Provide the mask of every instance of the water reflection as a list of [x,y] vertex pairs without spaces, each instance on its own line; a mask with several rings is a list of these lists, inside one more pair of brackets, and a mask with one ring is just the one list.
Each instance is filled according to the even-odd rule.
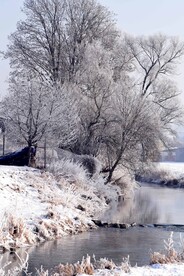
[[[151,251],[161,251],[164,247],[163,239],[167,240],[169,236],[169,232],[154,228],[132,228],[127,230],[108,228],[102,228],[95,231],[80,234],[76,236],[68,237],[52,242],[46,242],[40,247],[36,247],[34,251],[30,253],[29,272],[35,273],[35,267],[39,268],[42,264],[45,269],[49,269],[60,263],[73,263],[83,259],[82,257],[88,254],[91,256],[95,255],[96,259],[99,259],[105,257],[112,260],[117,264],[121,264],[123,257],[130,256],[130,261],[131,265],[142,265],[149,264]],[[178,248],[180,238],[179,233],[174,233],[174,239]]]
[[27,259],[29,253],[29,255],[36,249],[33,247],[27,247],[25,251],[25,248],[20,248],[22,249],[17,250],[16,254],[14,253],[10,253],[8,252],[4,253],[0,259],[0,268],[3,268],[5,271],[6,272],[10,269],[14,268],[15,267],[19,267],[21,263],[23,264]]
[[159,219],[159,211],[158,207],[150,195],[146,194],[144,194],[139,191],[134,198],[128,198],[124,200],[122,199],[118,204],[118,205],[114,204],[111,209],[106,212],[102,218],[102,220],[111,222],[130,223],[136,222],[137,223],[157,223]]
[[136,222],[137,223],[150,224],[157,223],[184,224],[184,218],[183,214],[184,204],[183,198],[184,198],[184,189],[174,189],[170,188],[160,187],[156,185],[149,185],[149,186],[145,184],[144,186],[137,190],[134,197],[119,201],[118,205],[114,203],[108,211],[104,215],[101,219],[104,221],[114,222],[118,222],[123,223],[123,222],[130,223]]

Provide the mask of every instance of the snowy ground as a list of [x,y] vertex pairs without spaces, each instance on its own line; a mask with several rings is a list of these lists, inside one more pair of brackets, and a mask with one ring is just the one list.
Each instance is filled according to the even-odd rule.
[[155,183],[164,185],[177,188],[177,187],[184,188],[184,163],[176,162],[160,162],[156,163],[153,163],[146,168],[145,168],[144,172],[141,173],[138,179],[138,180],[142,182]]
[[0,166],[0,202],[1,206],[0,213],[0,249],[2,250],[25,246],[51,239],[62,237],[63,235],[74,234],[84,231],[95,226],[92,221],[93,217],[97,217],[109,206],[105,203],[108,197],[117,197],[117,189],[107,185],[103,196],[101,192],[104,188],[104,183],[99,183],[95,186],[93,182],[87,183],[83,183],[82,179],[69,181],[61,175],[54,175],[51,173],[25,167]]
[[159,163],[158,164],[158,168],[161,170],[165,170],[169,172],[169,173],[173,175],[173,177],[180,178],[184,177],[184,163],[182,162],[161,162]]
[[[113,271],[106,270],[102,270],[96,271],[94,275],[99,276],[125,276],[129,275],[136,276],[183,276],[184,274],[184,264],[169,264],[165,265],[155,264],[155,265],[143,267],[140,267],[130,268],[130,272],[125,272],[120,269],[122,268],[118,268],[111,270]],[[87,274],[82,274],[85,275]]]
[[[184,276],[184,264],[180,263],[164,264],[154,264],[149,266],[137,267],[130,267],[128,262],[125,261],[121,266],[117,267],[113,262],[106,259],[101,259],[95,264],[99,267],[95,269],[90,262],[90,256],[83,260],[80,264],[78,263],[71,265],[70,264],[62,265],[61,264],[53,270],[53,274],[40,274],[40,276],[44,275],[53,276],[71,276],[75,275],[82,276],[92,275],[99,276],[124,276],[128,275],[137,276]],[[47,272],[41,271],[47,273]]]

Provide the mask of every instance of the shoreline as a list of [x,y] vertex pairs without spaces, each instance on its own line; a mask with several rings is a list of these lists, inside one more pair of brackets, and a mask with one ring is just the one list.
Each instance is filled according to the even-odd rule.
[[150,167],[146,168],[144,172],[136,175],[135,179],[141,183],[145,183],[159,185],[163,187],[178,188],[184,188],[184,163],[176,162],[159,162],[157,163],[153,163]]
[[103,183],[101,183],[96,187],[95,183],[85,183],[86,179],[77,180],[72,182],[61,175],[54,175],[48,172],[44,172],[39,170],[26,167],[0,166],[0,192],[1,209],[0,214],[1,218],[0,235],[0,249],[2,253],[8,250],[11,252],[17,248],[34,245],[41,243],[48,240],[54,240],[66,235],[77,234],[97,227],[92,220],[92,219],[101,215],[109,206],[106,201],[118,200],[118,194],[120,191],[116,186],[106,185],[106,190],[104,195],[102,195]]

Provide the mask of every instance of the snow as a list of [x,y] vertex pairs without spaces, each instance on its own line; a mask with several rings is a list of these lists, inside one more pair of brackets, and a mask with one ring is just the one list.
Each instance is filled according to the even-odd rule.
[[182,187],[183,189],[184,185],[184,163],[182,162],[155,162],[153,163],[148,165],[144,172],[141,176],[141,181],[144,182],[162,184],[164,184],[168,186]]
[[[100,195],[105,185],[102,182],[95,186],[92,180],[87,183],[83,183],[82,179],[70,181],[63,177],[62,174],[58,175],[26,167],[0,166],[0,201],[1,205],[0,214],[1,221],[0,234],[0,246],[9,250],[11,246],[18,247],[50,239],[58,238],[64,235],[73,234],[96,227],[92,221],[92,217],[100,215],[108,206],[106,203],[106,196],[110,195],[117,198],[117,189],[107,185],[104,195]],[[83,210],[77,206],[82,206]]]
[[22,167],[19,168],[13,167],[0,166],[0,188],[2,191],[0,194],[1,210],[0,212],[2,216],[4,212],[12,213],[26,219],[30,218],[34,215],[41,216],[47,206],[44,204],[39,204],[38,191],[32,187],[32,182],[34,179],[33,175],[38,177],[39,172],[35,170],[29,169]]
[[[91,227],[95,227],[91,221],[91,217],[95,217],[107,208],[106,199],[107,194],[117,195],[117,191],[112,185],[106,185],[104,190],[103,182],[95,186],[93,182],[91,185],[77,182],[70,183],[61,176],[59,178],[48,172],[43,172],[39,170],[26,167],[0,166],[0,202],[1,206],[0,213],[0,246],[7,248],[14,242],[18,246],[30,245],[36,242],[35,234],[40,242],[45,240],[63,236],[69,234],[75,234],[81,231],[86,231]],[[130,267],[130,272],[124,272],[121,267],[116,267],[111,270],[102,269],[95,270],[94,275],[98,276],[103,275],[117,275],[151,276],[158,275],[167,276],[184,275],[184,264],[156,264],[154,265],[139,267]],[[21,232],[21,238],[11,233],[11,225],[7,223],[11,216],[17,220],[21,226],[20,219],[24,222],[25,231]],[[184,174],[184,163],[159,163],[160,168],[166,169],[175,174]],[[84,212],[77,208],[78,204],[86,208]],[[33,231],[37,225],[39,229],[39,234]],[[105,196],[101,194],[105,189]],[[25,236],[29,234],[29,239]],[[52,217],[48,215],[52,213]]]
[[184,163],[182,162],[162,162],[158,163],[158,167],[160,170],[164,170],[168,171],[171,174],[177,178],[180,178],[184,177]]
[[[107,270],[107,269],[95,271],[96,272],[92,275],[99,276],[111,276],[109,275],[118,276],[125,276],[129,275],[136,276],[183,276],[184,274],[184,264],[169,264],[163,265],[159,264],[155,264],[155,265],[140,267],[138,267],[130,268],[130,272],[128,272],[128,273],[121,270],[121,268],[116,268],[112,270]],[[88,275],[86,274],[81,274],[81,276],[84,275]]]

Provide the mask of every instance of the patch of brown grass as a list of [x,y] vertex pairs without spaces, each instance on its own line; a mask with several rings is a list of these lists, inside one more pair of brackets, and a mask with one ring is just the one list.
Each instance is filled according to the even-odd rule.
[[165,253],[155,252],[151,254],[151,259],[150,264],[157,264],[155,263],[163,264],[174,263],[181,262],[181,254],[177,252],[174,248],[173,236],[173,232],[171,232],[170,236],[166,242],[164,239],[165,251],[166,251]]
[[15,248],[20,247],[24,245],[31,245],[35,243],[36,241],[36,236],[26,225],[22,218],[19,218],[11,214],[5,214],[6,219],[1,226],[0,233],[0,243],[4,250],[15,250]]
[[[94,267],[92,263],[91,262],[91,257],[89,256],[85,257],[87,258],[83,258],[81,262],[78,262],[74,264],[60,264],[53,269],[52,270],[50,275],[65,276],[71,276],[84,273],[89,275],[93,275],[94,273]],[[44,270],[42,267],[41,269],[37,270],[38,275],[41,276],[48,276],[49,274],[49,272]]]
[[[101,258],[97,261],[93,255],[93,262],[91,262],[91,257],[87,255],[85,259],[84,256],[82,260],[83,261],[72,264],[60,264],[53,269],[52,268],[50,274],[48,270],[44,270],[42,267],[38,270],[37,271],[38,276],[49,276],[47,275],[54,276],[72,276],[80,274],[84,274],[91,275],[95,274],[95,270],[106,270],[106,271],[102,273],[102,275],[120,275],[121,271],[120,269],[121,269],[127,273],[131,272],[130,271],[130,268],[129,257],[123,259],[122,265],[119,267],[117,267],[113,261],[106,258]],[[107,269],[108,271],[109,269],[109,273],[107,273]],[[116,269],[118,268],[118,272]]]

